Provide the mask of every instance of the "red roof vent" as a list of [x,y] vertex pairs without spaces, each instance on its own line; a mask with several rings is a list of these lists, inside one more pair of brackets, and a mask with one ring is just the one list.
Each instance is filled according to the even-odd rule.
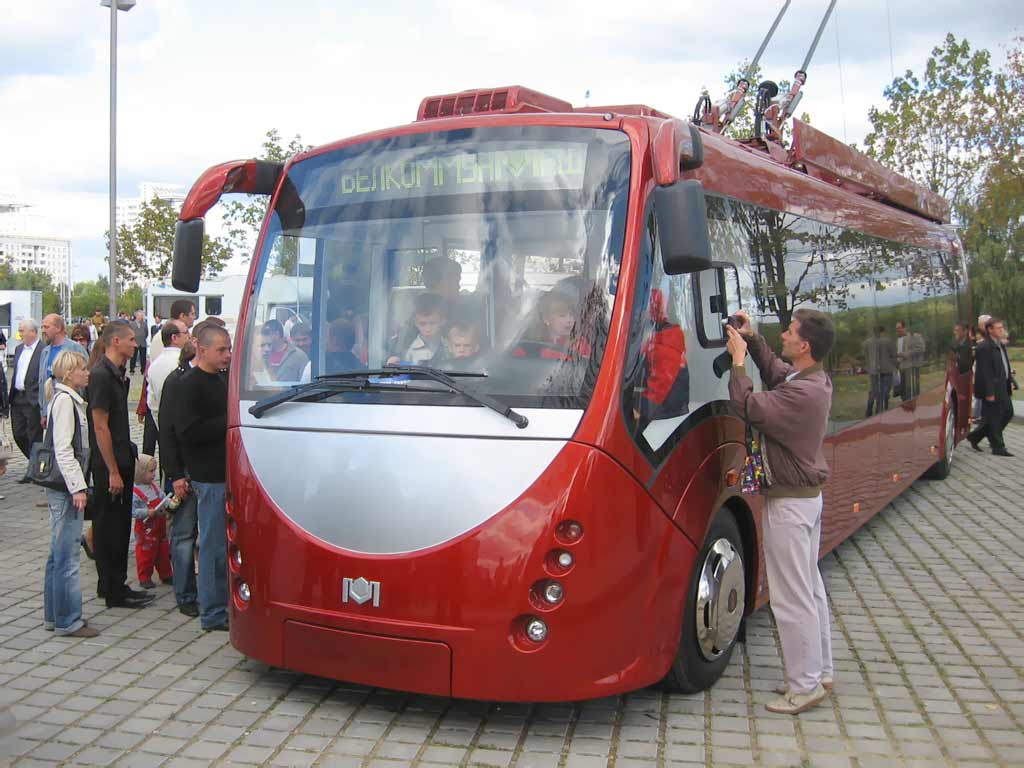
[[511,86],[494,89],[474,89],[452,94],[427,97],[422,100],[417,115],[417,120],[423,120],[456,116],[505,112],[572,112],[573,108],[570,103],[542,93],[520,86]]

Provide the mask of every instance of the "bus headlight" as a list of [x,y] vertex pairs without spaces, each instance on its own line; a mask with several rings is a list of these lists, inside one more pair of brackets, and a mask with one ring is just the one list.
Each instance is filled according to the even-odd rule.
[[243,560],[241,550],[235,547],[232,553],[232,560],[235,566],[240,569],[242,566]]
[[238,587],[238,596],[243,602],[248,603],[251,598],[251,594],[249,586],[246,582],[241,582]]
[[560,567],[567,569],[572,567],[574,560],[572,554],[566,551],[558,552],[557,558],[557,562]]

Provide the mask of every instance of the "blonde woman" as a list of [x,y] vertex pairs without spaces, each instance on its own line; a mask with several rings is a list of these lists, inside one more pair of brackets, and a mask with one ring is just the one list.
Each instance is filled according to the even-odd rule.
[[89,378],[86,356],[76,351],[62,350],[57,354],[52,366],[53,378],[45,384],[48,402],[47,423],[52,432],[55,461],[65,482],[66,490],[45,489],[51,519],[51,547],[45,570],[44,593],[44,626],[58,635],[74,637],[95,637],[100,633],[83,620],[79,565],[79,545],[87,500],[87,486],[82,467],[75,455],[76,441],[81,453],[88,445],[88,427],[85,402],[81,393],[85,391]]

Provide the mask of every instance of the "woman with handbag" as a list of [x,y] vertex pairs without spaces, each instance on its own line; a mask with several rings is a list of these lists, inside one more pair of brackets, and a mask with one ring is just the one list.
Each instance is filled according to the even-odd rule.
[[49,402],[47,428],[48,435],[44,437],[43,446],[52,445],[53,460],[65,487],[62,491],[48,484],[45,489],[51,520],[51,549],[46,565],[44,587],[44,626],[58,635],[74,637],[95,637],[100,633],[83,620],[79,565],[79,545],[87,500],[87,485],[82,466],[88,466],[88,427],[85,401],[80,393],[85,391],[89,378],[86,357],[76,351],[64,350],[57,355],[53,365],[53,379],[46,384]]

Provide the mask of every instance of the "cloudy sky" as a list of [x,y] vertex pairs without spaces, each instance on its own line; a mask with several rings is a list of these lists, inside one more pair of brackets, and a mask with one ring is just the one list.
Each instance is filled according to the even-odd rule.
[[[118,192],[134,196],[141,181],[173,182],[188,187],[206,167],[225,160],[257,155],[263,135],[270,127],[314,145],[412,120],[421,97],[471,88],[521,84],[582,105],[589,89],[591,104],[646,103],[681,117],[691,113],[702,86],[721,97],[723,76],[755,51],[783,0],[658,1],[442,0],[353,2],[346,0],[139,0],[132,11],[119,14]],[[97,0],[0,0],[3,21],[0,25],[0,195],[32,203],[47,222],[47,233],[73,240],[76,279],[91,279],[105,270],[103,236],[108,221],[109,13]],[[894,72],[921,71],[930,51],[949,31],[991,51],[998,67],[1015,35],[1024,34],[1024,13],[1018,0],[840,0],[811,65],[802,106],[816,126],[843,140],[860,142],[868,129],[867,108],[883,103],[882,92]],[[787,80],[802,61],[828,1],[794,0],[762,62],[766,76]]]

